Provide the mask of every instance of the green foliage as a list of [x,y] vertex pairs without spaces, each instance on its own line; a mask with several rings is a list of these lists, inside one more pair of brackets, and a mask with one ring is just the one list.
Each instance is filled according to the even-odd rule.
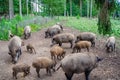
[[113,0],[95,0],[97,6],[100,10],[99,12],[98,23],[98,29],[99,33],[104,35],[108,34],[111,35],[112,31],[111,25],[110,16],[111,12],[115,9],[115,1]]
[[78,20],[80,17],[79,13],[76,17]]
[[0,24],[0,31],[1,29],[0,38],[2,40],[7,40],[8,38],[8,30],[11,30],[12,33],[17,35],[20,36],[22,35],[21,31],[23,31],[22,27],[17,27],[17,23],[21,21],[22,20],[24,20],[18,15],[17,15],[10,21],[7,19],[2,19],[1,23]]
[[[107,7],[108,5],[108,9],[110,13],[115,9],[116,1],[117,0],[108,0],[107,4],[108,3]],[[102,8],[105,2],[105,0],[95,0],[95,2],[97,6],[97,8]]]
[[[76,5],[73,1],[72,6],[72,15],[75,16],[79,14],[80,13],[79,9],[79,5]],[[67,10],[70,14],[70,3],[71,2],[67,3]]]
[[[80,19],[76,19],[75,17],[69,17],[69,20],[68,18],[64,24],[64,26],[71,27],[72,27],[80,31],[80,32],[84,32],[89,31],[94,33],[99,34],[97,24],[97,18],[90,19],[81,17]],[[119,20],[115,20],[113,19],[111,20],[111,24],[112,30],[111,35],[114,35],[118,37],[120,36],[120,24]],[[63,17],[62,19],[64,19]]]
[[65,23],[64,25],[70,27],[72,27],[83,32],[83,31],[87,32],[85,31],[95,32],[93,33],[98,33],[97,30],[97,24],[96,20],[98,19],[94,18],[96,19],[90,19],[81,17],[80,19],[76,19],[75,17],[70,17]]
[[[9,12],[9,0],[0,0],[0,14],[8,14]],[[13,0],[14,12],[15,13],[19,13],[19,0]],[[26,2],[26,0],[21,0],[22,4],[22,13],[25,14],[27,13]],[[29,2],[28,1],[29,14],[31,11],[31,5],[30,7],[31,3],[30,1],[32,0],[28,0]]]
[[119,37],[120,35],[120,24],[119,20],[112,20],[114,19],[111,20],[112,26],[112,34],[113,34]]
[[[28,20],[33,20],[33,17],[29,16],[19,17],[21,16],[17,15],[12,19],[10,20],[6,19],[2,19],[2,21],[0,23],[0,40],[8,40],[8,30],[12,30],[11,31],[14,35],[21,36],[23,35],[24,30],[24,26],[22,26],[18,25],[25,20],[25,21]],[[34,23],[36,24],[32,23],[30,24],[32,32],[38,31],[39,30],[44,27],[51,26],[57,22],[58,21],[60,20],[56,19],[54,21],[52,20],[42,25],[40,24]]]
[[41,29],[43,27],[38,26],[40,25],[34,24],[30,24],[32,32],[34,32]]
[[[14,11],[15,13],[19,13],[19,0],[13,0],[14,6]],[[27,9],[26,6],[27,8],[26,4],[26,0],[21,0],[22,4],[21,2],[22,6],[22,14],[26,14],[27,13]],[[29,1],[28,4],[29,14],[31,11],[31,5],[30,7],[31,3],[30,1],[32,0],[27,0]],[[10,0],[8,0],[8,1],[9,1]]]
[[64,8],[63,4],[64,6],[64,0],[41,0],[41,3],[44,4],[43,7],[42,11],[43,9],[43,13],[41,13],[47,16],[54,16],[54,15],[58,16],[63,13]]
[[8,8],[9,4],[9,0],[0,0],[0,14],[7,14],[9,10],[9,6]]
[[99,11],[98,10],[96,5],[94,3],[94,6],[93,4],[94,8],[92,8],[92,16],[95,17],[97,16]]

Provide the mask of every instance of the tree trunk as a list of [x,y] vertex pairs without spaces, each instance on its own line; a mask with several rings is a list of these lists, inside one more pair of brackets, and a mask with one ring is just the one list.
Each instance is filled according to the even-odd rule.
[[36,0],[36,12],[38,12],[38,0]]
[[93,0],[90,0],[90,18],[92,18],[92,10]]
[[108,2],[109,4],[108,0],[105,0],[104,4],[103,5],[100,9],[100,12],[98,18],[98,29],[99,33],[104,35],[107,34],[111,34],[111,24],[108,10]]
[[87,17],[89,17],[89,0],[87,0]]
[[14,15],[13,2],[13,0],[9,0],[9,18],[12,19]]
[[33,0],[31,0],[31,15],[33,12]]
[[64,16],[66,16],[66,0],[64,0]]
[[72,16],[72,0],[70,0],[70,16]]
[[82,18],[82,0],[80,0],[80,15]]
[[22,9],[21,0],[19,0],[19,13],[22,18]]
[[30,0],[26,0],[26,4],[27,12],[27,17],[28,15],[28,9],[29,11],[28,6],[28,1]]

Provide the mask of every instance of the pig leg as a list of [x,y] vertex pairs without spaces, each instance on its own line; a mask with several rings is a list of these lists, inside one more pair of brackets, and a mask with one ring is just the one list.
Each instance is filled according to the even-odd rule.
[[93,46],[94,48],[95,46],[95,42],[92,42]]
[[57,55],[57,59],[60,60],[61,59],[60,55]]
[[27,34],[29,34],[29,38],[31,36],[31,32]]
[[38,77],[40,77],[40,73],[39,75],[40,68],[36,68],[36,70]]
[[71,49],[73,45],[73,41],[70,41],[71,46],[70,47]]
[[17,80],[17,73],[13,71],[13,78],[16,78]]
[[24,73],[24,77],[28,75],[27,74],[25,70]]
[[89,53],[89,48],[87,46],[87,50]]
[[23,34],[25,35],[24,38],[25,39],[27,39],[27,34]]
[[51,77],[51,69],[50,68],[46,68],[47,75],[48,73]]
[[76,49],[74,46],[73,49],[72,53],[74,53]]
[[73,73],[65,73],[65,75],[67,79],[67,80],[71,80],[72,79]]
[[76,51],[77,49],[77,53],[79,53],[81,48],[77,48]]
[[45,38],[49,37],[48,36],[48,32],[45,32]]
[[81,48],[79,48],[79,52],[81,52]]
[[60,47],[61,45],[62,47],[62,43],[58,43]]
[[114,53],[115,51],[115,43],[114,45]]
[[19,57],[22,53],[21,48],[19,48],[18,53],[19,51]]
[[91,71],[87,70],[85,72],[85,76],[86,80],[89,80],[89,75]]

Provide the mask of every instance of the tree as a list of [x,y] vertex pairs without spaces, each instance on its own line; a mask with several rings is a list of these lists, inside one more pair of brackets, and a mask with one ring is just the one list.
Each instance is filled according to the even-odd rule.
[[66,16],[66,0],[64,0],[64,16]]
[[87,17],[89,17],[89,10],[90,12],[89,8],[90,10],[89,5],[90,0],[87,0]]
[[90,0],[90,19],[92,16],[92,10],[93,0]]
[[12,19],[14,15],[13,6],[13,0],[9,0],[9,15],[10,19]]
[[38,0],[35,0],[35,8],[36,10],[34,11],[38,12]]
[[41,0],[41,3],[43,7],[43,11],[42,9],[43,13],[44,14],[48,16],[55,16],[53,15],[59,16],[60,14],[64,14],[64,0]]
[[28,16],[28,9],[29,11],[28,4],[28,0],[26,0],[26,2],[27,14]]
[[80,0],[80,16],[82,16],[82,0]]
[[9,0],[0,0],[0,15],[3,14],[8,14],[9,12]]
[[107,34],[111,34],[112,29],[111,28],[110,14],[113,10],[115,7],[115,1],[113,0],[95,0],[95,2],[100,10],[99,9],[98,22],[98,29],[99,33],[104,35]]
[[72,16],[72,0],[70,0],[70,16]]
[[19,13],[22,18],[22,7],[21,0],[19,0]]

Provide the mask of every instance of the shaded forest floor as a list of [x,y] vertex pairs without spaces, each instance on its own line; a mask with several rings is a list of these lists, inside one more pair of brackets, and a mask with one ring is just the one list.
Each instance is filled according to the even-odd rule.
[[[106,53],[105,48],[105,43],[106,39],[102,37],[100,37],[100,40],[96,40],[96,44],[95,48],[91,48],[90,51],[91,52],[92,52],[99,55],[99,56],[104,57],[104,60],[100,62],[99,66],[91,72],[90,76],[90,80],[120,80],[120,49],[118,48],[116,48],[116,52],[108,53]],[[30,65],[31,65],[33,61],[36,57],[41,56],[45,56],[50,57],[50,50],[51,38],[46,38],[45,40],[44,35],[45,37],[44,33],[46,29],[46,28],[43,29],[37,32],[32,33],[32,35],[30,39],[26,40],[24,40],[25,42],[25,44],[31,43],[35,47],[37,54],[31,54],[26,51],[26,47],[24,46],[23,45],[22,50],[23,54],[20,57],[18,61],[18,63],[26,63]],[[11,58],[8,54],[8,41],[0,41],[0,80],[13,80],[12,73],[12,67],[15,65],[11,63]],[[41,78],[38,78],[36,73],[35,69],[31,66],[31,74],[24,78],[23,79],[22,74],[18,74],[18,80],[66,80],[64,73],[62,70],[63,69],[60,69],[56,72],[52,72],[52,76],[48,76],[46,73],[46,70],[44,69],[41,70],[40,73]],[[68,32],[73,33],[76,37],[79,33],[79,31],[71,28],[65,27],[63,32]],[[85,80],[83,72],[82,74],[75,74],[72,79],[73,80]],[[62,45],[63,49],[64,47],[67,53],[66,55],[71,54],[72,50],[72,49],[68,47],[71,45],[66,43]],[[82,52],[87,51],[82,49]]]

